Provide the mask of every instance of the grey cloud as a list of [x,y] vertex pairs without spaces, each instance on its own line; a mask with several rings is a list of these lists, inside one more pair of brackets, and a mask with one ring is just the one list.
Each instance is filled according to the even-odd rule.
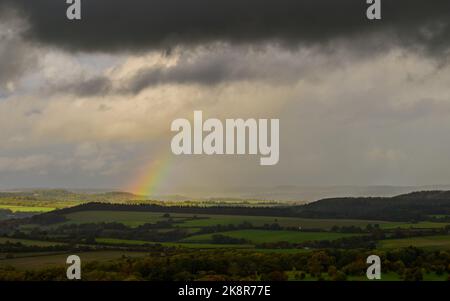
[[[223,83],[247,80],[258,80],[269,79],[276,80],[270,74],[266,74],[268,70],[263,66],[256,64],[261,59],[256,56],[250,56],[244,51],[231,50],[218,53],[212,51],[193,56],[182,56],[175,66],[167,67],[155,67],[139,70],[120,90],[121,92],[136,94],[148,87],[155,86],[161,84],[195,84],[211,86]],[[279,61],[275,63],[279,68],[288,67],[286,62]],[[292,68],[286,68],[283,73],[292,73]],[[284,79],[290,81],[294,79],[290,76],[285,76]]]
[[7,91],[12,88],[11,85],[15,85],[22,75],[33,68],[37,66],[38,62],[37,56],[34,50],[30,49],[26,43],[25,43],[18,37],[11,32],[11,29],[0,23],[0,96],[11,91]]
[[112,92],[112,83],[110,79],[104,76],[97,76],[93,78],[83,79],[78,81],[57,85],[51,85],[47,90],[51,93],[56,93],[71,94],[83,97],[88,96],[94,96],[107,94]]
[[[50,87],[48,92],[72,94],[79,96],[98,96],[112,94],[137,94],[147,88],[166,84],[214,86],[221,84],[246,81],[263,81],[270,84],[291,84],[305,77],[314,77],[318,68],[325,65],[330,71],[336,65],[334,56],[326,56],[315,53],[311,50],[291,52],[274,47],[239,47],[217,46],[213,49],[209,48],[193,51],[182,51],[175,65],[167,66],[158,65],[139,69],[127,79],[113,80],[107,76],[101,75],[89,78],[84,78],[66,84]],[[341,63],[345,62],[345,58],[341,57]]]

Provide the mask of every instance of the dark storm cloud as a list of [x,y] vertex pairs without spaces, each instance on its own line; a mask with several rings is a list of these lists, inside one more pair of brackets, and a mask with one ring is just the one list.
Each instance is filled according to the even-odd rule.
[[[94,0],[82,1],[82,21],[68,21],[65,16],[67,5],[64,0],[0,0],[0,4],[11,6],[20,11],[29,24],[29,29],[23,34],[39,42],[73,50],[88,51],[104,51],[141,50],[160,48],[166,49],[178,45],[195,45],[216,41],[226,41],[232,43],[257,43],[262,41],[275,40],[284,45],[293,46],[305,44],[325,43],[335,39],[380,33],[389,37],[389,42],[440,53],[448,49],[449,38],[450,0],[382,0],[382,21],[371,22],[366,19],[365,12],[367,5],[365,0],[184,0]],[[390,46],[379,42],[378,47]]]
[[267,80],[273,82],[292,82],[299,78],[304,72],[307,66],[302,62],[293,62],[293,60],[274,57],[268,62],[267,57],[255,55],[250,55],[243,49],[236,48],[232,50],[217,49],[213,51],[200,52],[195,55],[182,55],[174,66],[166,67],[156,67],[144,68],[140,70],[116,92],[136,94],[149,87],[164,84],[196,84],[200,85],[213,86],[218,84],[249,80]]
[[14,24],[4,25],[10,20],[5,20],[1,11],[0,12],[0,98],[9,93],[5,93],[5,89],[8,90],[8,86],[14,85],[19,80],[21,76],[29,70],[37,66],[37,56],[34,50],[30,50],[28,45],[16,35],[13,28]]
[[310,52],[300,53],[292,53],[286,50],[281,56],[279,48],[267,47],[249,50],[249,47],[238,47],[216,46],[213,51],[211,47],[207,47],[208,51],[203,48],[192,51],[182,51],[177,58],[176,63],[169,66],[158,64],[148,67],[142,67],[130,74],[126,78],[114,79],[104,75],[99,75],[92,77],[83,77],[64,84],[58,84],[48,87],[47,93],[70,94],[84,97],[91,96],[98,96],[110,94],[137,94],[149,87],[168,84],[183,85],[200,85],[209,87],[222,84],[245,81],[262,81],[273,84],[290,84],[309,75],[314,76],[314,71],[326,64],[327,70],[332,70],[333,66],[330,62],[334,57],[309,55]]
[[227,82],[231,82],[248,79],[262,79],[262,75],[254,70],[247,68],[234,68],[225,57],[219,57],[204,61],[195,61],[191,63],[182,62],[172,67],[155,67],[143,68],[139,70],[128,79],[115,82],[106,76],[98,76],[91,78],[80,79],[71,83],[49,87],[48,92],[53,93],[71,94],[83,97],[94,96],[98,96],[110,94],[137,94],[150,87],[167,84],[194,84],[211,86]]
[[5,87],[7,84],[16,80],[30,67],[29,65],[33,63],[34,65],[34,60],[32,60],[32,57],[26,50],[20,42],[13,39],[2,38],[0,33],[0,89]]
[[70,83],[63,84],[55,86],[50,86],[47,92],[54,93],[71,94],[83,97],[102,95],[112,92],[112,83],[110,79],[101,75],[96,77],[87,79],[81,79],[77,81]]
[[124,91],[134,93],[138,93],[147,87],[165,83],[184,84],[202,84],[211,86],[223,82],[244,80],[242,79],[258,76],[248,69],[237,70],[230,64],[227,55],[214,58],[199,60],[190,63],[184,62],[180,62],[176,65],[168,68],[150,68],[138,71],[136,75],[131,79],[126,87],[124,87]]

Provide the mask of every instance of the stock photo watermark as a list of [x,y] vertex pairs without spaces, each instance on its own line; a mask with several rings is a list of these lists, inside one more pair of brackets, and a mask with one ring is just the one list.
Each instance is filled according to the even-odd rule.
[[171,127],[171,131],[178,133],[173,137],[171,144],[171,149],[174,155],[246,155],[260,155],[260,165],[276,165],[279,161],[280,150],[279,147],[279,119],[261,119],[257,120],[251,118],[246,120],[240,119],[226,119],[224,123],[221,120],[214,118],[203,120],[203,111],[194,111],[193,126],[188,119],[177,119],[172,122]]
[[67,269],[66,274],[68,280],[81,280],[81,260],[79,256],[75,255],[70,255],[66,260],[66,264],[68,264],[69,265]]

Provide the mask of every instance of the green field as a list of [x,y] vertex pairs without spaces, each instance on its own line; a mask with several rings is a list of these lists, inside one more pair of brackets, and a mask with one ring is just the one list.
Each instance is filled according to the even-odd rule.
[[[155,223],[161,221],[168,220],[168,218],[163,217],[164,213],[158,212],[148,212],[126,211],[82,211],[78,212],[72,213],[65,215],[69,222],[76,223],[89,223],[112,222],[117,222],[132,227],[136,227],[143,224],[148,223]],[[186,219],[192,218],[194,215],[184,214],[170,214],[170,218],[171,218],[175,221],[183,222]]]
[[336,233],[324,232],[311,232],[289,231],[280,231],[258,230],[239,230],[237,231],[230,231],[211,234],[197,235],[189,237],[183,240],[187,242],[211,242],[213,235],[219,234],[234,238],[245,239],[254,243],[264,243],[283,242],[298,243],[315,240],[332,240],[344,237],[354,236],[355,234]]
[[[255,226],[262,226],[266,224],[278,223],[282,227],[293,227],[330,229],[334,226],[352,226],[365,227],[369,224],[379,224],[382,226],[385,224],[392,228],[398,225],[402,225],[402,223],[398,223],[378,221],[356,220],[332,219],[311,219],[283,217],[253,216],[227,215],[185,214],[181,214],[171,213],[170,216],[173,220],[179,222],[178,226],[189,228],[198,228],[208,226],[223,225],[227,225],[231,224],[236,225],[248,222]],[[117,222],[134,227],[147,223],[154,223],[168,219],[163,217],[164,213],[160,212],[113,211],[81,211],[65,215],[70,222],[77,223],[104,222]]]
[[100,244],[126,245],[139,245],[156,244],[169,247],[179,247],[200,249],[223,248],[246,249],[250,249],[255,246],[249,245],[222,244],[193,243],[184,242],[153,242],[137,240],[129,240],[109,238],[96,238],[96,242]]
[[0,244],[3,244],[7,242],[14,243],[20,243],[27,246],[31,246],[46,247],[50,246],[63,245],[63,243],[52,242],[44,241],[31,240],[23,239],[17,239],[2,237],[0,237]]
[[424,221],[426,222],[410,223],[395,223],[397,222],[380,224],[381,229],[392,229],[399,228],[406,229],[410,228],[423,229],[438,228],[442,228],[450,224],[446,223],[432,222],[428,222]]
[[1,204],[0,207],[0,209],[7,209],[12,211],[13,212],[35,212],[40,213],[38,212],[44,213],[42,212],[47,212],[55,210],[55,208],[51,207],[30,206],[23,206],[15,205]]
[[255,249],[250,250],[256,253],[276,253],[289,254],[293,254],[306,253],[311,252],[311,249],[299,249],[295,248],[291,249],[261,249],[263,248],[259,249],[255,248]]
[[[34,254],[33,256],[9,259],[4,259],[0,260],[0,266],[11,266],[19,270],[29,270],[46,268],[51,267],[67,267],[66,262],[67,257],[72,254],[64,254],[44,255]],[[82,264],[87,263],[91,261],[107,261],[119,258],[123,256],[136,257],[141,257],[147,254],[143,252],[111,251],[98,251],[96,252],[87,252],[76,254],[80,257]]]
[[226,225],[232,224],[237,225],[244,222],[248,222],[255,226],[262,226],[265,224],[270,224],[277,223],[283,227],[293,227],[330,229],[334,226],[354,226],[365,227],[369,224],[382,224],[387,222],[377,221],[354,220],[334,219],[312,219],[289,217],[279,217],[257,216],[245,216],[223,215],[196,215],[199,217],[205,217],[208,219],[194,220],[187,221],[181,225],[184,227],[201,227],[219,225],[217,224]]
[[152,244],[152,242],[140,240],[128,240],[124,239],[106,238],[96,238],[96,243],[103,244],[125,245],[141,245]]
[[[369,224],[378,224],[382,229],[409,228],[425,229],[428,228],[444,228],[449,223],[428,222],[408,223],[365,220],[331,219],[313,219],[289,217],[247,216],[236,215],[186,214],[171,213],[170,218],[176,222],[176,226],[185,228],[196,229],[203,227],[222,225],[237,225],[248,222],[257,227],[276,223],[283,227],[290,227],[308,229],[321,229],[328,230],[335,226],[343,227],[354,226],[364,228]],[[155,223],[159,221],[167,221],[168,218],[163,217],[164,213],[160,212],[113,211],[81,211],[65,215],[70,223],[86,223],[115,222],[122,223],[131,227],[135,227],[147,223]]]
[[450,215],[442,214],[438,214],[434,215],[428,215],[429,217],[436,218],[445,218],[450,217]]
[[400,239],[390,239],[384,240],[379,242],[379,248],[389,249],[396,248],[400,248],[412,246],[420,248],[435,249],[444,250],[450,250],[450,235],[443,235],[441,236],[436,236],[416,237]]

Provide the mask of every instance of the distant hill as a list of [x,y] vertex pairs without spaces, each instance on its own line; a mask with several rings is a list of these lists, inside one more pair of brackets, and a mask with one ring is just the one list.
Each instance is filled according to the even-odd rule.
[[247,206],[229,206],[217,205],[205,206],[192,204],[186,205],[181,204],[170,206],[159,204],[150,204],[146,203],[132,204],[105,202],[93,202],[48,213],[43,215],[65,214],[80,211],[106,210],[111,211],[131,211],[173,213],[206,214],[237,215],[261,216],[294,217],[333,219],[353,219],[414,222],[415,221],[435,221],[450,222],[450,191],[424,191],[384,198],[378,197],[342,198],[335,198],[323,199],[310,204],[293,206],[287,205],[255,207],[251,205]]
[[374,197],[346,198],[333,198],[323,199],[297,208],[299,215],[303,217],[318,218],[340,218],[363,219],[396,220],[402,221],[421,220],[426,220],[432,215],[446,215],[450,216],[450,191],[423,191],[421,192],[415,192],[386,198]]

